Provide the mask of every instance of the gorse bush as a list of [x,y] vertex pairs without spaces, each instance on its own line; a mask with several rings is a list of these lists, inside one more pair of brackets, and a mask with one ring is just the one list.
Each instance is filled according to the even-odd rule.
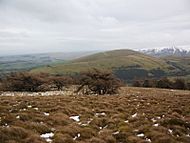
[[100,94],[98,95],[109,94],[114,94],[118,92],[118,90],[121,86],[122,85],[120,80],[115,77],[111,72],[105,71],[101,71],[97,69],[94,69],[88,72],[82,73],[80,81],[80,85],[77,91],[78,92],[82,90],[86,89],[86,93],[88,93],[90,92],[94,94]]

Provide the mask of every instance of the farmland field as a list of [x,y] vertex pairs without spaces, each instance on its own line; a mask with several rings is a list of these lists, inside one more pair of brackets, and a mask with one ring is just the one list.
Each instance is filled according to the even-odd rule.
[[19,95],[11,96],[0,96],[0,143],[43,143],[47,142],[58,143],[150,143],[190,143],[190,91],[167,90],[161,89],[149,89],[139,88],[123,87],[118,95],[106,95],[102,96],[98,95],[62,95],[42,96],[23,96]]

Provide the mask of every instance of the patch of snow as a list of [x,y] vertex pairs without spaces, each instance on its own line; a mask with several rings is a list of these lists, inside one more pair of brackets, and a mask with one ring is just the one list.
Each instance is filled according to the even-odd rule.
[[123,122],[128,123],[130,122],[127,120]]
[[101,116],[106,116],[106,113],[102,112],[103,113],[95,113],[95,116],[98,116],[96,117]]
[[29,108],[32,108],[32,106],[30,105],[26,106]]
[[77,122],[81,121],[80,120],[80,116],[73,116],[69,117],[69,118]]
[[160,119],[162,118],[158,116],[158,117],[155,118]]
[[146,141],[151,142],[152,142],[151,139],[147,138],[146,137]]
[[73,139],[74,140],[75,140],[81,136],[79,132]]
[[54,135],[54,133],[50,132],[52,133],[46,133],[39,136],[47,141],[45,142],[47,142],[51,143],[52,141],[52,139],[51,139]]
[[6,122],[3,126],[3,127],[8,128],[10,127]]
[[37,106],[35,109],[34,107],[34,110],[38,110]]
[[108,127],[109,126],[107,125],[102,128],[104,129]]
[[188,137],[190,137],[190,134],[185,135]]
[[144,137],[145,136],[144,133],[140,133],[142,134],[137,134],[137,137]]
[[157,120],[156,120],[153,118],[151,119],[154,124]]
[[137,113],[136,113],[132,115],[132,119],[133,118],[137,117]]
[[20,119],[20,118],[19,114],[17,117],[16,115],[16,119]]
[[88,120],[90,121],[84,122],[83,123],[81,122],[77,123],[82,126],[88,126],[91,122],[93,119]]
[[49,116],[50,114],[46,112],[44,112],[45,117],[46,116]]
[[120,133],[120,131],[117,131],[111,134],[116,135]]
[[52,139],[48,138],[44,140],[46,140],[46,142],[51,143],[52,141]]
[[168,130],[168,131],[171,135],[173,132],[173,130],[169,129]]
[[158,127],[160,125],[158,123],[153,125],[154,127]]

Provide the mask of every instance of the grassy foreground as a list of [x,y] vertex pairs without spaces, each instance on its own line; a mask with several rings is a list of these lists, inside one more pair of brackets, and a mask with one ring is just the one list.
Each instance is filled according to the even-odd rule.
[[148,142],[157,143],[190,143],[190,91],[185,91],[154,89],[132,88],[127,87],[122,89],[119,95],[91,96],[77,95],[49,96],[0,96],[0,143],[43,143],[47,142],[58,143],[150,143]]

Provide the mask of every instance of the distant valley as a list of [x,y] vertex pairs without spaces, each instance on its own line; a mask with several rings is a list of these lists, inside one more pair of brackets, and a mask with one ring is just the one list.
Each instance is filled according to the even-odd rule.
[[63,63],[66,61],[78,58],[84,56],[94,53],[95,52],[71,52],[67,53],[51,53],[33,54],[22,55],[6,56],[0,56],[0,73],[3,74],[9,73],[12,72],[31,70],[31,69],[43,66],[47,66],[53,64],[59,63]]

